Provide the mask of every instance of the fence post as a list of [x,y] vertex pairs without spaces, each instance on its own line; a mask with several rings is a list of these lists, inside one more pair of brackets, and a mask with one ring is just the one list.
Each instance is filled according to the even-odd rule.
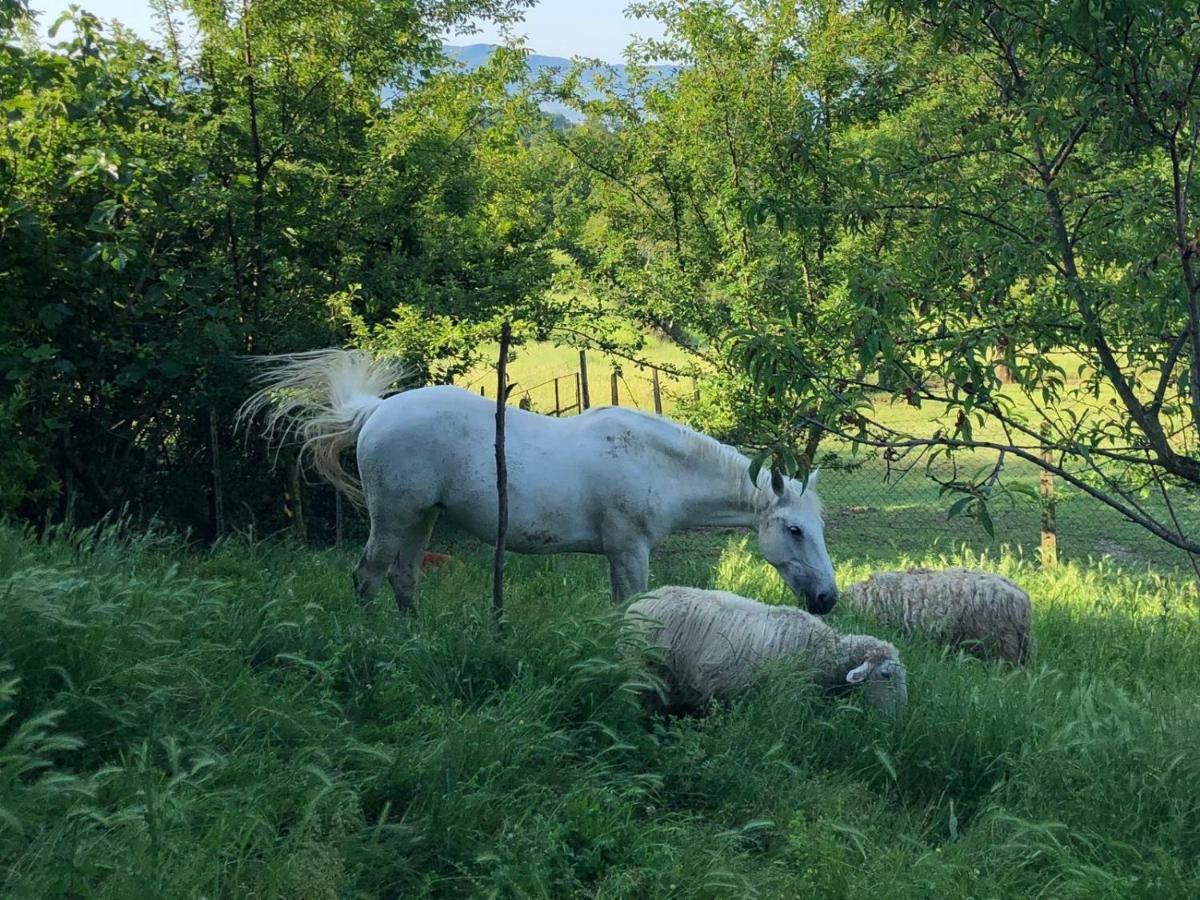
[[584,350],[579,351],[581,397],[582,403],[580,411],[590,408],[590,396],[588,378],[586,355]]
[[618,383],[618,376],[615,371],[611,373],[611,400],[612,406],[619,406]]
[[579,372],[575,372],[575,407],[577,414],[582,412],[584,408],[581,401],[581,381]]
[[[1057,537],[1054,486],[1054,475],[1043,467],[1040,478],[1041,518],[1040,556],[1043,569],[1055,566],[1057,562]],[[1052,463],[1052,452],[1049,443],[1049,421],[1043,421],[1041,429],[1042,435],[1041,459],[1044,464]]]
[[698,380],[696,376],[692,376],[692,396],[693,402],[698,402],[700,398],[700,394],[698,384]]
[[343,504],[341,492],[335,488],[335,547],[341,547],[343,540]]
[[556,376],[554,380],[554,395],[555,399],[554,414],[556,417],[560,415],[560,408],[561,404],[560,401],[559,378]]
[[659,372],[658,367],[652,367],[652,383],[654,404],[655,414],[662,415],[662,403]]
[[292,518],[291,525],[294,538],[301,544],[306,543],[307,535],[303,509],[302,488],[302,460],[300,454],[297,454],[290,475],[290,488],[289,493],[292,504]]
[[219,434],[215,407],[210,407],[208,411],[211,451],[212,503],[212,525],[213,539],[218,540],[223,537],[225,529],[223,489],[221,474],[221,468]]

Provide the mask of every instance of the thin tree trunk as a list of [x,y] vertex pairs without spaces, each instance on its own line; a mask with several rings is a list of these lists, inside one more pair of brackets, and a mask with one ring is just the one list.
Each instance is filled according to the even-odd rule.
[[494,562],[493,607],[498,619],[503,611],[503,600],[505,545],[508,522],[508,490],[505,451],[505,418],[507,387],[506,368],[511,338],[511,325],[507,320],[502,324],[497,373],[497,392],[495,449],[498,499],[498,515]]
[[263,156],[257,109],[257,94],[253,68],[254,64],[249,23],[250,0],[242,0],[243,59],[245,67],[244,82],[246,90],[249,120],[249,131],[254,168],[252,222],[254,240],[251,249],[251,312],[249,318],[252,327],[256,326],[261,309],[263,270],[264,203],[267,169]]

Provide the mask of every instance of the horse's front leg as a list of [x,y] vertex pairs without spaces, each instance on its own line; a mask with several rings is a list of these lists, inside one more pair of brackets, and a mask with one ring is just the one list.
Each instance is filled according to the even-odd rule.
[[613,602],[617,604],[623,603],[638,594],[645,592],[648,586],[650,549],[648,544],[642,544],[635,547],[606,553],[610,566],[610,575],[612,588]]

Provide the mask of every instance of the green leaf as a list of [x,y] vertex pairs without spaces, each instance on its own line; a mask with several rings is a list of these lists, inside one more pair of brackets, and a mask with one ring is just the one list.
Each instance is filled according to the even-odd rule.
[[981,500],[976,504],[974,511],[980,523],[990,538],[995,538],[994,526],[986,503]]
[[750,480],[753,485],[757,486],[757,481],[763,466],[772,453],[769,449],[764,449],[754,456],[750,464],[748,471],[748,475]]
[[962,514],[965,510],[975,499],[973,496],[968,495],[957,500],[949,509],[947,513],[947,518],[950,519]]

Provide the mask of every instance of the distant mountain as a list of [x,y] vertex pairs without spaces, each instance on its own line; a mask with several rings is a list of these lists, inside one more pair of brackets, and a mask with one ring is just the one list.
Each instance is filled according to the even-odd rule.
[[[483,65],[497,48],[496,44],[474,44],[465,46],[442,45],[447,56],[473,69]],[[547,71],[565,73],[573,64],[566,58],[531,53],[526,58],[528,68],[535,77]],[[582,81],[593,97],[598,95],[591,86],[595,76],[611,74],[615,78],[616,86],[621,89],[627,85],[627,67],[621,63],[602,68],[593,66],[584,70]],[[581,118],[576,111],[558,102],[545,102],[540,105],[544,112],[565,117],[569,121],[578,122]],[[676,66],[651,66],[649,77],[652,82],[664,80],[675,74]]]

